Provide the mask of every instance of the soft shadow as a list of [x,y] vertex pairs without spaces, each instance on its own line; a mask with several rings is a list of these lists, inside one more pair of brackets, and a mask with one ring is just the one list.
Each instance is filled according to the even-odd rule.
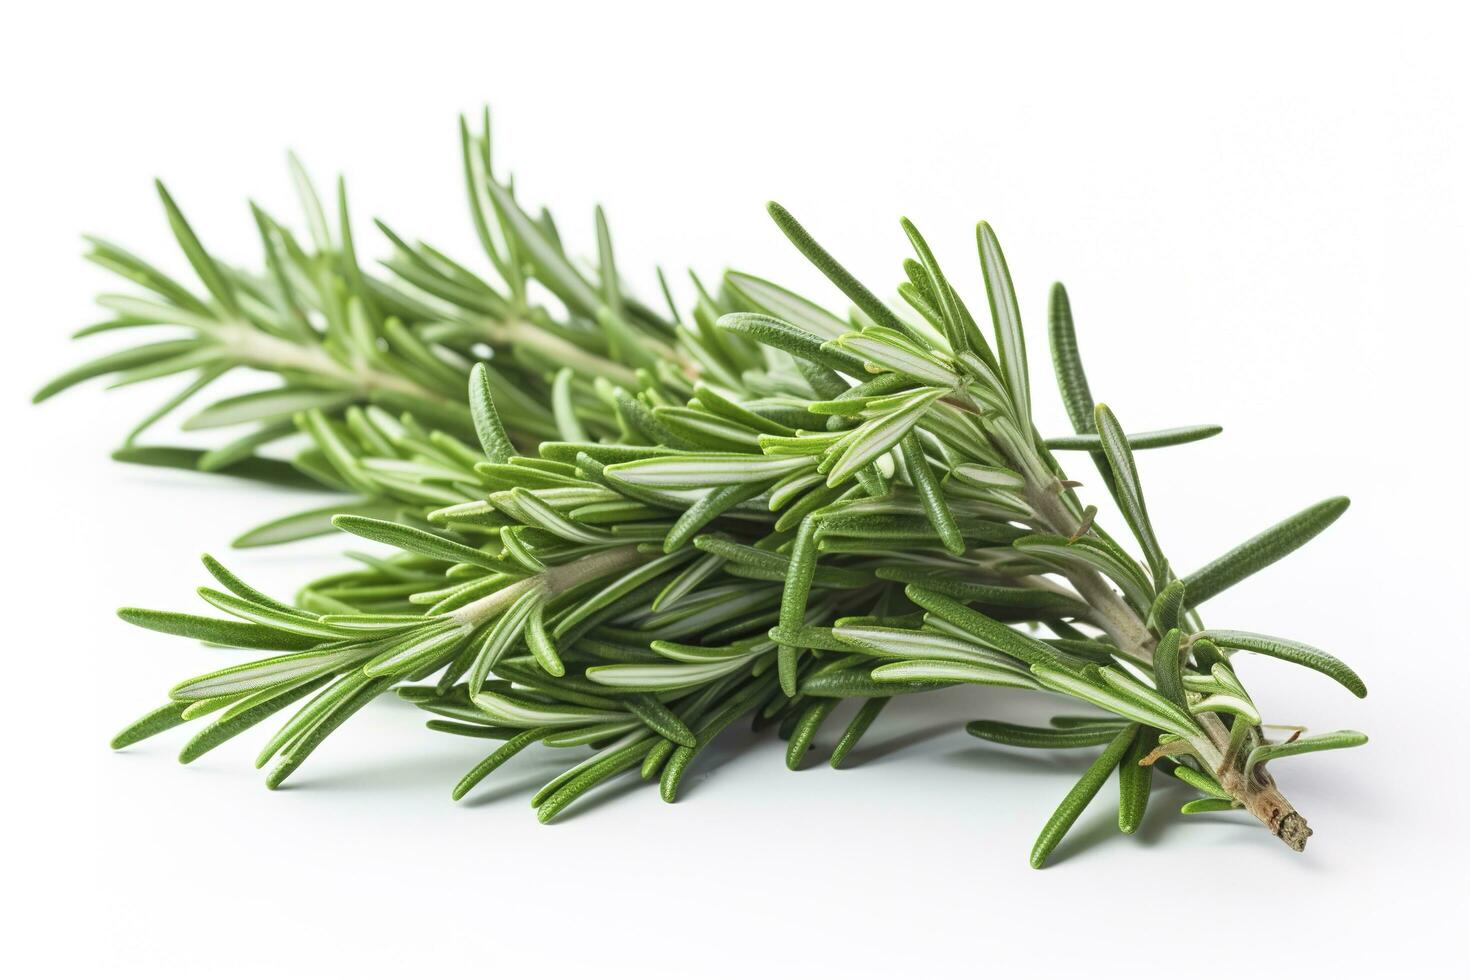
[[392,759],[376,758],[354,762],[308,759],[277,791],[293,789],[306,790],[360,791],[389,785],[393,790],[404,788],[448,791],[473,763],[461,763],[444,755],[427,760],[423,756]]
[[1049,774],[1064,773],[1079,777],[1086,769],[1090,759],[1084,750],[1051,750],[1021,749],[1009,750],[981,743],[973,746],[945,753],[942,758],[967,766],[1008,773],[1042,773]]
[[938,737],[953,733],[955,727],[954,723],[945,722],[912,730],[880,740],[862,740],[847,756],[843,764],[843,769],[876,764],[903,751]]

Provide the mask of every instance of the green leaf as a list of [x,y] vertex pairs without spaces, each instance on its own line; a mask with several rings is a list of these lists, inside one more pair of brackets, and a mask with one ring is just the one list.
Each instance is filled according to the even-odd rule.
[[896,373],[912,381],[947,390],[956,389],[964,379],[940,359],[942,355],[914,343],[900,334],[871,327],[861,333],[849,333],[823,345],[823,350],[845,352],[857,358],[857,374],[861,377],[867,373],[866,363]]
[[585,672],[587,680],[612,688],[646,693],[679,690],[706,683],[735,672],[748,663],[748,658],[727,658],[705,663],[651,664],[605,664],[588,667]]
[[773,200],[767,204],[767,211],[791,243],[859,309],[875,323],[912,337],[912,329],[906,324],[817,243],[792,215]]
[[1177,708],[1172,706],[1167,711],[1156,710],[1154,704],[1144,702],[1116,690],[1110,685],[1099,685],[1072,674],[1042,665],[1032,666],[1032,672],[1048,688],[1083,700],[1135,722],[1157,728],[1169,733],[1187,737],[1198,736],[1200,732],[1196,724]]
[[871,675],[873,680],[881,682],[924,683],[963,683],[1036,690],[1040,685],[1025,673],[1013,669],[981,666],[947,660],[905,660],[886,664],[873,668]]
[[1056,653],[1047,645],[945,596],[917,585],[910,585],[905,588],[906,596],[933,616],[952,625],[983,644],[1033,666],[1042,665],[1060,666],[1061,662]]
[[471,370],[469,390],[470,407],[475,430],[486,455],[492,463],[504,463],[516,453],[497,412],[493,399],[487,369],[483,363],[477,363]]
[[1186,597],[1186,584],[1179,580],[1174,580],[1159,592],[1148,614],[1147,624],[1158,632],[1166,632],[1181,625]]
[[1094,432],[1094,404],[1076,340],[1074,323],[1068,295],[1063,285],[1059,282],[1052,285],[1049,306],[1049,338],[1056,377],[1066,410],[1075,432],[1081,434]]
[[32,397],[32,402],[37,404],[77,384],[105,374],[125,371],[169,360],[179,355],[191,353],[199,349],[199,342],[192,339],[180,339],[155,342],[113,352],[94,359],[63,373],[42,386]]
[[1018,305],[1007,264],[995,234],[988,223],[982,221],[976,226],[977,244],[996,336],[1000,364],[1016,415],[1017,425],[1023,435],[1029,435],[1032,431],[1029,377],[1024,339]]
[[[297,489],[321,490],[332,489],[304,473],[288,462],[254,456],[249,457],[209,471],[236,477]],[[111,458],[118,462],[200,472],[207,453],[202,450],[180,447],[148,446],[126,446],[113,451]]]
[[548,794],[539,803],[537,818],[542,823],[548,822],[573,801],[602,782],[636,765],[653,743],[652,739],[641,737],[636,731],[578,767],[575,775],[562,781],[554,791]]
[[493,180],[488,180],[485,187],[510,232],[540,273],[542,283],[577,312],[594,319],[602,299],[587,281],[564,256],[558,244],[546,235],[543,229],[523,211],[510,192]]
[[543,703],[486,688],[470,699],[488,718],[492,723],[514,727],[542,726],[560,728],[614,721],[627,721],[629,716],[623,711],[610,711]]
[[1313,736],[1302,737],[1288,742],[1261,745],[1253,749],[1247,758],[1246,771],[1253,772],[1257,766],[1273,759],[1312,752],[1354,747],[1366,744],[1369,738],[1359,731],[1341,730]]
[[1153,659],[1153,668],[1156,686],[1160,694],[1177,707],[1187,711],[1189,706],[1182,680],[1182,635],[1178,627],[1169,629],[1156,646]]
[[[815,517],[807,516],[800,525],[793,543],[780,604],[778,622],[781,628],[788,631],[799,630],[805,623],[809,594],[817,564],[816,531],[817,523]],[[794,697],[797,687],[797,658],[801,650],[794,645],[783,644],[778,647],[778,675],[782,691],[789,697]]]
[[392,677],[366,678],[364,683],[331,704],[329,708],[287,746],[280,761],[267,777],[266,784],[269,789],[277,789],[330,734],[360,709],[386,691],[393,681]]
[[1171,772],[1174,777],[1214,799],[1229,802],[1233,801],[1230,796],[1212,777],[1183,765],[1179,765]]
[[760,344],[784,351],[794,357],[834,370],[859,375],[863,373],[863,361],[842,348],[830,346],[826,338],[774,317],[755,313],[730,313],[719,318],[717,325],[722,329]]
[[229,282],[201,244],[162,182],[154,181],[157,191],[164,206],[169,224],[182,250],[201,281],[228,314],[239,315],[240,309],[232,287]]
[[632,694],[623,698],[623,702],[634,716],[652,731],[677,744],[693,747],[697,744],[696,736],[673,710],[650,694]]
[[182,714],[187,705],[171,702],[148,713],[119,732],[110,742],[110,748],[121,749],[182,724],[187,720]]
[[602,472],[616,483],[661,490],[705,490],[710,488],[755,482],[770,482],[816,466],[816,456],[769,456],[729,453],[689,453],[677,456],[659,456],[608,465]]
[[[1129,449],[1134,451],[1168,447],[1195,442],[1217,435],[1224,430],[1220,425],[1202,424],[1128,434],[1124,438]],[[1071,450],[1099,452],[1103,449],[1102,437],[1094,433],[1083,433],[1069,436],[1053,437],[1045,439],[1046,448],[1054,451]]]
[[951,350],[957,354],[971,349],[971,340],[966,331],[966,325],[959,311],[957,301],[951,285],[943,274],[930,248],[916,227],[906,218],[902,218],[901,226],[919,258],[926,284],[937,307],[941,325]]
[[187,764],[325,685],[331,680],[331,673],[326,673],[301,683],[293,683],[264,689],[235,702],[220,718],[200,729],[179,752],[179,763]]
[[1345,497],[1333,497],[1314,505],[1277,524],[1235,548],[1184,578],[1190,604],[1196,606],[1279,560],[1314,538],[1339,518],[1348,508],[1350,501]]
[[814,700],[802,710],[788,744],[786,755],[787,768],[794,771],[799,769],[812,742],[821,725],[836,707],[839,702],[835,699],[818,698]]
[[892,698],[886,697],[873,697],[865,700],[835,745],[829,760],[830,766],[835,769],[840,768],[847,757]]
[[1139,764],[1157,744],[1158,731],[1145,726],[1141,726],[1128,750],[1119,762],[1119,806],[1118,823],[1120,831],[1126,834],[1134,834],[1142,824],[1151,793],[1153,767]]
[[973,721],[966,725],[967,734],[1003,745],[1019,747],[1045,749],[1062,749],[1095,746],[1109,743],[1118,735],[1122,723],[1108,723],[1084,727],[1074,727],[1062,729],[1033,727],[992,721]]
[[824,340],[835,339],[851,329],[848,323],[816,304],[770,281],[738,271],[726,271],[725,281],[735,293],[753,308],[787,322]]
[[963,555],[966,550],[966,544],[938,482],[935,478],[920,440],[911,429],[901,440],[901,446],[911,482],[924,507],[926,514],[947,550],[953,555]]
[[401,507],[392,501],[384,500],[361,499],[292,514],[266,522],[238,536],[232,543],[232,547],[243,548],[261,547],[305,539],[330,533],[337,529],[333,519],[345,515],[354,515],[366,518],[385,518],[394,516]]
[[481,781],[491,773],[526,747],[540,740],[553,732],[552,728],[531,728],[522,731],[511,737],[468,772],[456,785],[451,793],[451,798],[456,801],[462,798]]
[[1110,542],[1090,535],[1074,541],[1059,535],[1034,534],[1021,537],[1012,542],[1013,547],[1020,552],[1063,563],[1077,563],[1096,569],[1112,580],[1122,591],[1134,608],[1142,612],[1151,608],[1154,593],[1135,561]]
[[1121,426],[1106,405],[1099,404],[1095,411],[1097,427],[1115,482],[1117,500],[1130,527],[1143,549],[1154,579],[1154,587],[1161,590],[1173,577],[1149,519],[1136,467]]
[[232,666],[183,681],[170,691],[170,697],[177,701],[195,701],[228,695],[256,692],[263,689],[297,684],[332,672],[363,657],[363,649],[334,645],[328,648],[270,658]]
[[827,474],[827,485],[834,488],[849,479],[858,471],[894,447],[924,416],[932,405],[944,392],[936,390],[926,390],[912,397],[900,408],[888,415],[869,420],[853,432],[846,441],[844,448]]
[[1118,731],[1098,758],[1091,764],[1045,824],[1032,849],[1030,857],[1031,867],[1040,869],[1047,859],[1103,785],[1135,739],[1137,732],[1136,726],[1128,726]]
[[518,596],[485,633],[469,670],[468,689],[471,698],[480,693],[490,672],[496,665],[522,638],[522,632],[534,609],[545,602],[545,590],[533,587],[527,589]]
[[1196,634],[1197,638],[1208,639],[1223,649],[1237,649],[1263,654],[1313,669],[1334,679],[1360,698],[1366,697],[1366,685],[1356,673],[1340,660],[1315,647],[1296,641],[1244,631],[1210,629]]
[[155,631],[196,639],[219,645],[267,650],[302,650],[318,644],[318,639],[250,623],[216,619],[190,614],[126,607],[118,610],[118,617],[131,624]]
[[370,677],[397,680],[449,662],[473,632],[471,626],[450,620],[419,630],[413,630],[364,665],[363,673]]
[[402,524],[362,516],[340,515],[332,519],[333,526],[363,538],[443,561],[469,564],[495,571],[512,572],[514,568],[482,551],[430,532]]
[[181,428],[187,431],[221,427],[293,417],[296,413],[314,409],[333,411],[352,402],[354,396],[338,391],[287,386],[249,393],[223,399],[207,407],[183,422]]

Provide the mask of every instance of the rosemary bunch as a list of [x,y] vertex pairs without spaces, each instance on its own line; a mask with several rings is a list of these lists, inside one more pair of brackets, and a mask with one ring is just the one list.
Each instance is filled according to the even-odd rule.
[[[333,393],[337,401],[296,405],[289,416],[311,447],[295,461],[324,484],[363,494],[357,502],[259,533],[248,544],[334,527],[399,550],[389,558],[357,556],[362,567],[303,586],[290,603],[257,592],[211,557],[204,562],[219,586],[199,590],[230,619],[125,608],[121,615],[144,627],[269,655],[184,681],[113,744],[123,746],[195,718],[211,718],[182,749],[184,762],[292,708],[260,753],[269,786],[279,786],[327,736],[373,698],[392,690],[437,716],[428,727],[501,743],[453,789],[456,799],[531,743],[595,751],[532,796],[543,822],[607,779],[635,768],[671,802],[696,755],[731,723],[772,724],[796,769],[840,700],[862,702],[830,756],[838,766],[891,698],[965,684],[1050,692],[1092,709],[1042,729],[986,720],[968,726],[974,736],[1015,746],[1104,749],[1046,823],[1030,856],[1039,867],[1096,792],[1116,772],[1121,830],[1138,828],[1157,768],[1201,793],[1183,812],[1242,808],[1299,851],[1311,831],[1264,768],[1273,757],[1362,744],[1356,731],[1273,740],[1237,671],[1243,650],[1314,668],[1363,697],[1359,676],[1333,656],[1293,640],[1205,626],[1202,603],[1294,550],[1336,520],[1348,503],[1341,497],[1302,511],[1188,576],[1175,572],[1149,520],[1133,452],[1208,437],[1213,425],[1128,435],[1105,405],[1093,405],[1063,289],[1052,291],[1050,333],[1057,378],[1076,433],[1044,440],[1032,424],[1029,367],[1014,288],[994,233],[983,223],[976,230],[991,329],[986,335],[912,223],[902,223],[915,255],[898,290],[909,310],[901,314],[856,280],[780,206],[770,207],[784,235],[853,303],[847,318],[754,276],[729,273],[689,316],[666,320],[627,296],[599,216],[599,261],[589,276],[566,257],[552,223],[531,216],[489,171],[488,135],[465,137],[466,171],[475,226],[503,286],[496,290],[428,246],[409,246],[395,236],[390,281],[369,280],[352,257],[349,231],[311,254],[284,247],[286,271],[267,281],[218,270],[181,219],[181,240],[210,298],[182,294],[168,321],[194,330],[191,352],[212,352],[211,371],[249,361],[248,328],[297,349],[321,351],[356,380],[326,383],[327,375],[275,364],[282,393]],[[1089,451],[1127,523],[1141,561],[1098,525],[1054,453]],[[403,393],[352,371],[468,384],[468,403],[435,414],[397,400]],[[287,341],[279,319],[312,295],[303,328]],[[531,285],[556,299],[557,313],[528,303]],[[284,427],[283,418],[253,418],[262,429]],[[267,246],[290,239],[274,222]],[[205,309],[185,317],[182,295]]]

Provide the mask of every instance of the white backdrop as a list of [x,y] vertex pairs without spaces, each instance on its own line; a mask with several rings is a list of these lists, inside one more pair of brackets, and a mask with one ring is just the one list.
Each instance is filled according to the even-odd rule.
[[[1470,253],[1470,77],[1454,6],[1232,5],[1193,12],[1182,5],[797,4],[45,4],[9,11],[1,65],[6,135],[0,166],[7,310],[4,397],[8,703],[4,955],[34,977],[77,965],[117,976],[395,976],[461,969],[491,976],[775,976],[1123,975],[1248,970],[1295,977],[1449,973],[1466,870],[1454,610],[1463,609],[1465,278]],[[450,804],[447,790],[484,747],[429,733],[407,705],[378,704],[329,741],[285,792],[263,790],[250,736],[182,769],[172,735],[114,755],[106,738],[216,654],[123,625],[111,613],[120,604],[197,610],[198,552],[225,552],[234,532],[302,503],[289,495],[122,467],[105,456],[161,390],[77,391],[35,410],[25,401],[42,380],[110,342],[68,343],[109,278],[79,261],[80,232],[102,233],[183,273],[149,182],[162,175],[212,248],[253,262],[247,197],[290,210],[282,151],[294,146],[321,179],[346,172],[370,255],[370,214],[469,260],[476,256],[459,180],[455,116],[491,102],[500,160],[588,252],[594,202],[609,209],[624,271],[648,287],[655,263],[714,276],[728,263],[833,298],[764,217],[763,201],[778,198],[870,284],[896,283],[906,248],[896,218],[913,217],[961,286],[977,297],[972,225],[987,217],[1005,244],[1031,335],[1038,420],[1047,432],[1067,428],[1044,355],[1044,294],[1057,277],[1069,285],[1094,389],[1132,429],[1219,421],[1222,438],[1142,458],[1151,511],[1177,564],[1189,568],[1317,498],[1348,492],[1355,506],[1325,538],[1210,606],[1210,622],[1299,637],[1341,654],[1368,680],[1364,703],[1317,675],[1256,657],[1241,669],[1273,719],[1370,732],[1368,747],[1281,763],[1277,778],[1318,831],[1305,855],[1295,856],[1241,817],[1171,817],[1185,795],[1160,788],[1137,840],[1113,834],[1112,788],[1105,790],[1043,873],[1024,860],[1036,830],[1085,764],[1085,755],[1008,752],[964,736],[961,721],[1013,711],[992,694],[942,694],[886,714],[849,771],[786,772],[779,742],[726,740],[672,808],[646,786],[618,787],[541,828],[524,800],[566,755],[523,756],[466,804]],[[278,593],[336,565],[333,540],[230,556],[246,577]]]

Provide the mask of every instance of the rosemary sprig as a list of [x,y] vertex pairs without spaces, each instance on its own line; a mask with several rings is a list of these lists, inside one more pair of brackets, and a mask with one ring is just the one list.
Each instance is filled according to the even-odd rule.
[[[500,286],[494,287],[433,249],[399,240],[384,283],[359,270],[346,220],[335,244],[305,193],[315,252],[304,253],[277,223],[261,218],[271,276],[251,278],[210,259],[165,197],[171,220],[207,294],[190,293],[134,259],[120,265],[158,298],[148,307],[120,305],[130,320],[171,323],[194,331],[177,349],[135,348],[120,380],[198,369],[195,386],[240,363],[277,370],[283,388],[210,406],[203,417],[255,423],[246,462],[290,420],[311,444],[293,465],[324,485],[357,491],[359,500],[258,528],[244,543],[269,543],[333,527],[400,550],[303,587],[289,604],[260,593],[208,558],[218,588],[199,591],[226,619],[127,608],[122,617],[145,627],[271,655],[187,680],[114,743],[122,746],[195,718],[214,716],[180,754],[186,762],[282,710],[297,706],[257,759],[277,787],[351,714],[389,689],[438,716],[431,729],[502,742],[453,789],[456,799],[529,744],[589,745],[595,752],[532,796],[543,822],[607,779],[636,767],[671,802],[697,753],[742,716],[776,725],[795,769],[841,698],[864,701],[830,758],[838,766],[889,700],[964,683],[1054,693],[1096,710],[1042,729],[975,721],[972,735],[1018,747],[1105,747],[1044,827],[1031,856],[1039,867],[1104,782],[1118,773],[1120,830],[1132,833],[1143,819],[1155,767],[1202,793],[1183,812],[1240,807],[1298,851],[1312,832],[1264,769],[1272,757],[1362,744],[1353,731],[1271,743],[1238,672],[1241,650],[1311,667],[1363,697],[1359,676],[1329,654],[1299,642],[1202,624],[1200,604],[1299,547],[1343,513],[1340,497],[1307,509],[1188,576],[1176,574],[1151,523],[1132,452],[1214,435],[1211,425],[1131,435],[1089,393],[1064,292],[1054,290],[1050,332],[1057,376],[1077,434],[1046,441],[1033,428],[1028,361],[1015,293],[997,238],[982,222],[976,241],[993,330],[983,331],[911,222],[902,225],[916,253],[898,290],[911,312],[898,312],[857,281],[782,208],[770,206],[779,228],[855,306],[847,319],[756,277],[731,272],[687,317],[662,318],[626,295],[600,213],[595,280],[567,258],[549,216],[532,217],[491,173],[487,133],[463,139],[472,217]],[[1066,449],[1092,453],[1142,555],[1140,562],[1100,526],[1053,455]],[[71,372],[64,384],[119,368],[126,356]],[[527,302],[533,285],[559,301],[557,316]]]

